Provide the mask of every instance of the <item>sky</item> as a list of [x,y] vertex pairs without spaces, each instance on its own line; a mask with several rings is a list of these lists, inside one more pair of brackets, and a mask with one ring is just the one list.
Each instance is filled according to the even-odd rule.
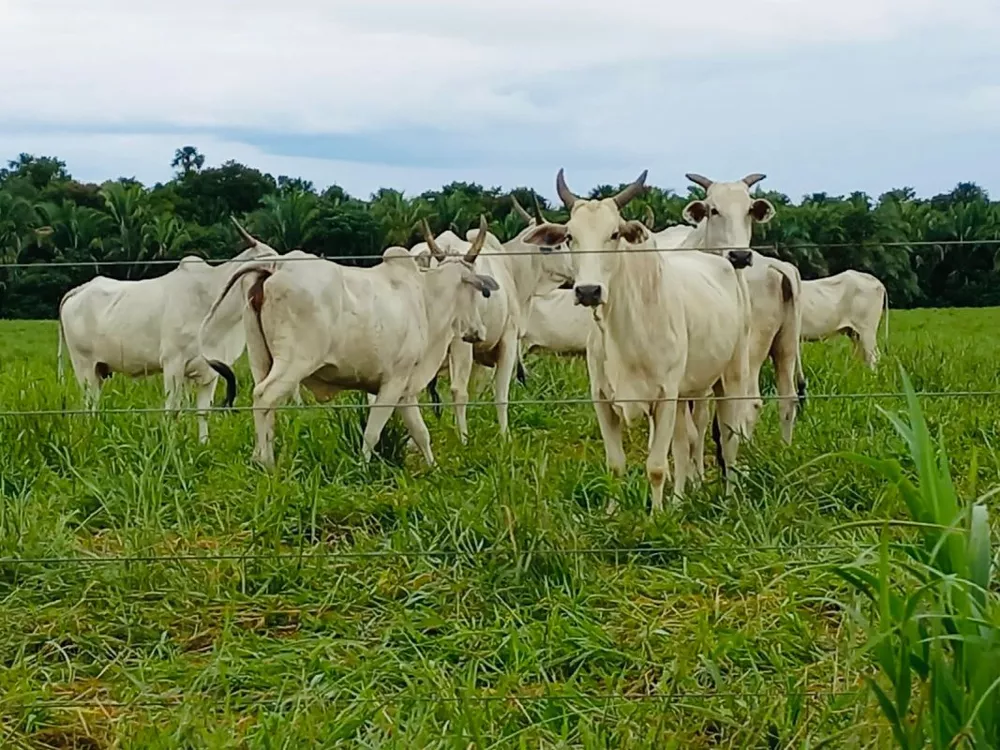
[[384,186],[415,194],[458,179],[507,188],[526,185],[554,198],[556,170],[564,166],[571,189],[582,194],[598,184],[627,182],[648,168],[648,183],[684,191],[686,171],[730,181],[756,171],[768,174],[762,186],[797,197],[812,192],[877,194],[908,185],[924,196],[948,190],[960,181],[975,181],[1000,197],[1000,1],[988,0],[494,0],[173,0],[163,3],[110,0],[0,0],[0,70],[0,161],[24,152],[61,157],[77,179],[96,182],[128,175],[149,184],[171,178],[174,149],[194,144],[212,166],[233,159],[272,173],[304,177],[322,188],[335,183],[361,198]]

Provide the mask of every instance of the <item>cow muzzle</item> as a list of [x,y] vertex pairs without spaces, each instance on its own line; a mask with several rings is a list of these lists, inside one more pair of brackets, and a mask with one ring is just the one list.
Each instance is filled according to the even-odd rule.
[[731,250],[727,252],[727,258],[733,267],[738,270],[750,267],[752,266],[752,250]]
[[602,303],[602,287],[598,284],[587,284],[583,285],[578,285],[574,286],[574,292],[576,304],[588,307],[595,307]]

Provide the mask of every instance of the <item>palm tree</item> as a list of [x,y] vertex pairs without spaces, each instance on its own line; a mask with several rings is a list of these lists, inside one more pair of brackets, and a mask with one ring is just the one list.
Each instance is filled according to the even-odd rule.
[[185,146],[176,150],[174,158],[171,162],[171,167],[176,169],[180,167],[182,177],[187,175],[193,171],[199,171],[203,166],[205,162],[205,156],[198,152],[197,148],[193,146]]
[[186,247],[192,240],[183,221],[174,214],[157,214],[152,221],[143,226],[143,240],[149,254],[150,259],[179,258]]
[[266,242],[282,252],[305,247],[314,236],[320,212],[319,198],[313,193],[300,190],[290,190],[284,193],[266,195],[262,200],[262,207],[251,215],[250,223],[254,232]]
[[431,208],[421,200],[407,200],[402,192],[391,189],[381,189],[374,195],[370,205],[372,216],[378,221],[386,244],[409,247],[417,232],[416,228],[420,219],[428,217]]
[[107,212],[114,224],[114,232],[101,243],[108,259],[123,261],[127,264],[125,274],[126,278],[131,279],[148,270],[147,266],[140,267],[140,262],[148,258],[149,250],[145,242],[146,234],[146,225],[150,219],[147,194],[141,185],[125,184],[118,182],[108,182],[102,188],[100,193],[105,203]]

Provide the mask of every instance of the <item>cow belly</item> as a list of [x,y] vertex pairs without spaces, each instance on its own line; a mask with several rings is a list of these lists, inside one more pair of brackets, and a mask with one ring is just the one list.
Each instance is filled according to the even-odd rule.
[[90,349],[90,358],[95,362],[104,363],[111,372],[124,374],[135,377],[162,372],[163,366],[158,346],[151,341],[137,340],[129,341],[105,339],[98,340]]

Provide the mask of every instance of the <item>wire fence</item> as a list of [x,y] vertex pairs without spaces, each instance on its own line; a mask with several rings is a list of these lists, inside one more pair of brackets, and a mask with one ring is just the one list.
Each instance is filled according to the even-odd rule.
[[[858,243],[775,243],[751,246],[755,251],[777,253],[808,249],[821,250],[860,248],[905,248],[909,249],[938,248],[945,246],[1000,246],[1000,238],[979,240],[935,240]],[[152,258],[148,259],[32,261],[28,262],[12,261],[0,262],[0,268],[11,269],[36,268],[72,268],[130,267],[135,266],[147,267],[178,265],[184,258]],[[336,262],[381,260],[382,253],[372,255],[313,255],[292,257],[280,256],[241,258],[201,258],[207,261],[238,264],[275,260],[283,263],[321,259]],[[731,250],[745,250],[747,247],[727,246],[683,248],[630,247],[625,248],[573,249],[573,254],[605,254],[651,252],[669,252],[679,250],[696,250],[704,252],[720,253]],[[501,255],[513,257],[538,254],[540,249],[520,250],[505,250]]]
[[[290,411],[347,410],[371,409],[373,405],[366,403],[337,402],[333,403],[301,404],[287,403],[266,407],[247,405],[196,407],[198,406],[159,407],[97,408],[0,410],[0,418],[76,416],[181,414],[193,413],[197,414],[283,410]],[[500,405],[511,407],[528,406],[566,406],[601,403],[612,404],[648,404],[656,402],[674,403],[760,400],[764,401],[797,400],[800,396],[769,393],[757,396],[745,395],[710,396],[645,399],[639,398],[600,398],[582,397],[560,398],[529,398],[504,401],[488,400],[469,400],[463,404],[469,407],[493,407]],[[907,398],[907,393],[896,391],[878,392],[832,393],[808,393],[804,400],[882,400]],[[921,399],[974,398],[988,398],[1000,396],[1000,390],[964,391],[919,391],[914,394]],[[409,404],[420,408],[443,408],[440,404],[428,401]],[[375,404],[375,408],[396,408],[396,403]]]

